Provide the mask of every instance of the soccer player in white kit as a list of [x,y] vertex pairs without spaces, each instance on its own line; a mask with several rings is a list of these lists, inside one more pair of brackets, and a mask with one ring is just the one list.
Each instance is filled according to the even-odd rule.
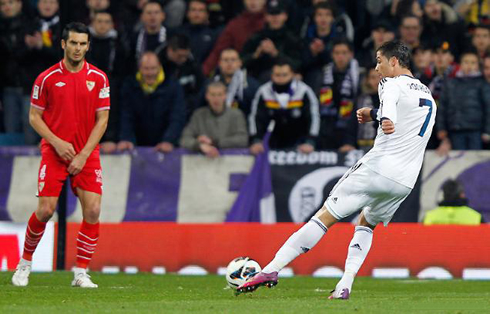
[[411,192],[421,169],[425,150],[433,129],[437,109],[430,90],[417,79],[413,77],[409,68],[410,50],[404,43],[395,40],[384,43],[376,52],[376,71],[384,78],[379,82],[378,90],[380,101],[380,109],[362,108],[357,111],[357,117],[359,124],[377,120],[380,124],[373,148],[345,173],[332,190],[323,206],[312,219],[291,236],[279,250],[272,261],[259,273],[237,289],[238,293],[251,292],[261,286],[271,287],[277,284],[278,272],[302,253],[306,253],[315,246],[331,226],[342,219],[362,209],[359,220],[349,247],[343,276],[332,292],[331,299],[348,299],[351,292],[355,276],[362,265],[370,249],[374,230],[377,224],[381,222],[386,226],[400,205]]

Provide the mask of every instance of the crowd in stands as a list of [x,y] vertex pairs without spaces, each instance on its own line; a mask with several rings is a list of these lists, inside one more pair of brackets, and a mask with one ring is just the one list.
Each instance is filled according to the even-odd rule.
[[444,154],[452,149],[463,150],[490,148],[490,0],[159,0],[67,0],[0,0],[0,86],[1,106],[0,137],[22,133],[21,144],[36,145],[40,138],[28,124],[31,89],[36,76],[62,58],[60,36],[63,25],[72,21],[84,22],[90,28],[91,42],[87,60],[107,73],[111,86],[111,110],[109,126],[101,144],[102,151],[107,153],[129,150],[136,146],[152,146],[165,153],[179,147],[199,151],[210,157],[217,157],[221,148],[248,148],[256,155],[264,150],[263,140],[271,120],[275,122],[269,146],[276,149],[297,149],[304,153],[320,150],[337,150],[341,152],[372,147],[376,134],[377,124],[358,125],[355,118],[355,109],[363,107],[379,108],[377,88],[380,78],[375,69],[375,51],[383,42],[397,38],[406,43],[413,51],[412,70],[413,74],[430,88],[439,106],[436,127],[428,147]]

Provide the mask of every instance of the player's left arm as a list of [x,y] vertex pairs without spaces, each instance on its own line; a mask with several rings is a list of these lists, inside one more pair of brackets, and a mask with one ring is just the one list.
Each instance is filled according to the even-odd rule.
[[104,133],[106,131],[109,117],[109,110],[102,110],[96,112],[96,120],[95,124],[87,141],[83,149],[79,152],[71,162],[68,168],[68,172],[72,175],[78,174],[83,168],[86,162],[86,161],[98,144]]

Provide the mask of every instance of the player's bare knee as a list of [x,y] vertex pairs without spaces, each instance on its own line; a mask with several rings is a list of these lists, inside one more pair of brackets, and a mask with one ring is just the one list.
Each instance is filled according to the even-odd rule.
[[376,226],[371,225],[366,219],[366,218],[363,211],[360,215],[359,219],[358,226],[362,226],[367,227],[373,230],[374,230]]
[[101,207],[99,203],[97,202],[98,203],[88,204],[83,210],[83,212],[84,220],[88,222],[89,223],[97,223],[99,219]]
[[55,202],[48,200],[40,200],[36,214],[39,220],[45,222],[49,221],[54,214],[56,209],[56,202]]
[[322,208],[319,209],[315,215],[328,229],[338,221],[328,210],[325,204]]

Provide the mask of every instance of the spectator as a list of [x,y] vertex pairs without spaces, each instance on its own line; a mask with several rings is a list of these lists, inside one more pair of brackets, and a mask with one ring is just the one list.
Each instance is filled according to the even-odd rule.
[[406,44],[413,50],[420,45],[421,39],[422,29],[423,31],[422,23],[420,18],[414,15],[407,15],[402,18],[399,29],[400,35],[400,40]]
[[179,28],[177,32],[185,34],[190,38],[191,51],[194,59],[198,64],[202,64],[208,56],[212,49],[221,30],[221,28],[217,29],[212,29],[209,25],[209,12],[208,12],[206,0],[190,0],[188,7],[187,16],[188,22]]
[[206,87],[206,99],[209,106],[197,109],[193,114],[190,122],[184,130],[180,143],[183,148],[199,151],[211,158],[219,157],[219,149],[228,148],[243,148],[247,147],[248,141],[248,136],[245,118],[241,111],[233,108],[226,107],[226,86],[220,82],[213,82]]
[[432,60],[432,51],[429,47],[424,44],[421,44],[413,50],[413,61],[412,72],[414,76],[419,79],[422,77],[426,70],[430,67]]
[[423,15],[423,11],[418,0],[392,0],[391,14],[394,18],[395,23],[402,21],[403,17],[408,15],[416,17],[420,19]]
[[203,82],[202,74],[198,65],[192,57],[189,38],[185,35],[181,34],[175,34],[168,41],[168,46],[164,50],[160,56],[160,59],[164,70],[167,77],[179,82],[184,91],[186,106],[186,116],[189,117],[195,106],[199,92]]
[[424,225],[443,224],[474,225],[478,225],[483,222],[482,215],[475,210],[467,206],[468,200],[466,199],[464,189],[461,183],[456,180],[448,180],[442,185],[443,195],[443,200],[438,207],[432,210],[428,211],[424,218],[423,223]]
[[423,83],[429,87],[432,93],[434,100],[438,101],[442,91],[442,87],[445,80],[454,78],[460,66],[454,62],[454,56],[450,50],[450,46],[448,42],[443,42],[435,45],[432,50],[433,62],[430,67],[426,69],[420,79]]
[[259,88],[252,105],[252,109],[249,119],[249,126],[252,144],[250,150],[252,154],[258,154],[264,151],[264,147],[262,141],[266,133],[270,122],[274,120],[276,123],[269,142],[271,148],[282,149],[292,148],[296,147],[302,153],[309,153],[313,151],[316,140],[318,136],[319,127],[318,101],[312,89],[304,83],[294,78],[294,73],[290,64],[286,61],[278,60],[272,70],[271,80]]
[[326,2],[320,2],[314,7],[313,18],[314,24],[310,25],[304,39],[304,42],[302,71],[305,77],[305,81],[312,80],[321,74],[321,69],[331,61],[331,48],[333,39],[344,36],[343,34],[339,34],[334,26],[335,18],[335,12],[333,6]]
[[121,151],[133,149],[134,145],[143,146],[155,146],[156,150],[167,153],[173,150],[179,139],[185,123],[185,117],[184,98],[182,89],[178,83],[169,78],[165,78],[165,74],[156,54],[152,52],[145,52],[139,64],[139,71],[135,78],[129,80],[123,84],[121,102],[121,117],[120,140],[117,148]]
[[260,30],[264,27],[264,8],[266,0],[244,0],[245,7],[245,11],[235,18],[230,21],[226,26],[224,30],[219,37],[212,51],[206,60],[203,65],[203,73],[205,76],[209,76],[218,63],[220,52],[226,48],[232,48],[240,52],[246,42],[252,35]]
[[[361,93],[357,99],[356,109],[366,107],[374,109],[378,109],[380,105],[380,102],[378,94],[378,85],[381,78],[375,69],[374,65],[368,67],[365,75],[361,83]],[[374,140],[377,135],[377,131],[379,124],[376,120],[370,123],[358,124],[354,123],[357,127],[357,146],[361,149],[368,150],[372,148],[374,144]]]
[[140,60],[143,53],[147,51],[153,51],[158,55],[165,48],[167,39],[167,30],[163,25],[166,16],[163,10],[162,4],[156,0],[148,0],[142,8],[141,18],[142,26],[134,35],[131,41],[132,57],[133,55],[135,61]]
[[488,55],[484,58],[483,63],[483,74],[486,81],[490,84],[490,55]]
[[456,57],[459,57],[459,53],[464,46],[465,36],[464,32],[465,32],[464,24],[458,20],[457,13],[447,4],[438,0],[427,0],[424,5],[423,30],[421,37],[423,42],[443,41],[447,41],[451,47]]
[[[251,105],[254,97],[259,87],[258,81],[248,75],[246,70],[241,69],[242,65],[242,62],[237,51],[231,48],[229,48],[222,51],[219,62],[219,73],[207,81],[205,85],[207,85],[213,82],[223,82],[227,88],[226,95],[226,107],[239,108],[247,117],[250,113]],[[206,87],[204,87],[200,94],[199,107],[206,105],[206,101],[205,97],[206,91]]]
[[490,0],[459,0],[455,5],[456,9],[461,16],[465,19],[466,23],[472,25],[476,25],[484,23],[488,24],[490,17]]
[[272,66],[278,58],[285,59],[292,65],[295,70],[299,69],[301,61],[301,43],[298,37],[297,37],[287,29],[285,25],[288,18],[287,9],[283,2],[276,1],[272,1],[267,5],[266,21],[266,25],[264,29],[251,37],[243,47],[242,58],[244,66],[252,76],[256,78],[263,83],[269,79]]
[[393,30],[392,26],[387,20],[381,20],[376,23],[371,31],[371,36],[363,42],[361,49],[357,53],[357,59],[361,67],[365,68],[373,63],[376,58],[376,51],[384,42],[392,40],[395,38],[395,34]]
[[106,11],[109,9],[110,5],[110,0],[86,0],[86,6],[88,9],[88,15],[87,24],[91,23],[91,21],[93,21],[95,17],[95,13],[101,11]]
[[474,29],[472,37],[472,43],[475,48],[476,48],[480,62],[488,53],[490,48],[490,28],[489,26],[479,25]]
[[486,142],[490,141],[490,86],[483,78],[479,69],[477,52],[470,51],[462,54],[461,61],[461,69],[456,73],[456,77],[445,82],[442,92],[439,104],[439,111],[437,115],[438,137],[441,142],[439,149],[440,154],[445,154],[452,148],[458,150],[478,150],[482,148],[482,140]]
[[355,129],[352,128],[354,106],[354,102],[358,95],[359,81],[359,69],[358,62],[353,57],[353,50],[352,45],[347,39],[339,39],[333,44],[332,56],[333,62],[327,65],[324,70],[324,77],[319,94],[321,122],[319,142],[319,149],[338,149],[342,152],[346,152],[355,148],[356,140]]
[[[179,27],[182,23],[185,15],[186,5],[185,0],[156,0],[159,2],[162,9],[166,17],[165,22],[165,26],[171,29],[172,28]],[[124,2],[122,5],[118,3],[118,6],[122,14],[124,23],[127,23],[126,26],[129,29],[133,28],[137,23],[140,15],[147,3],[154,1],[154,0],[120,0],[117,2]]]
[[165,25],[169,28],[175,28],[181,26],[183,22],[185,15],[187,5],[185,0],[163,0],[163,7],[165,14],[168,17],[165,21]]
[[90,47],[87,56],[87,61],[105,72],[110,80],[111,88],[111,114],[109,118],[108,127],[101,140],[100,147],[103,153],[113,153],[116,149],[116,143],[118,139],[119,121],[120,116],[119,107],[119,98],[121,81],[124,74],[126,55],[125,50],[119,39],[118,32],[115,30],[112,15],[106,11],[98,11],[93,13],[93,19],[89,29],[91,34]]
[[[4,125],[6,133],[24,133],[24,140],[26,144],[33,145],[39,141],[39,137],[29,124],[28,117],[30,106],[30,92],[34,81],[37,75],[42,72],[44,67],[52,64],[59,60],[56,53],[59,42],[53,47],[52,37],[43,38],[39,21],[31,19],[22,13],[22,0],[0,0],[0,11],[2,19],[0,21],[0,49],[2,56],[3,69],[0,80],[3,86],[3,103]],[[39,2],[43,14],[56,10],[56,4],[53,9],[46,8],[46,1]],[[57,34],[53,34],[54,38],[59,38]],[[48,35],[49,29],[43,34]],[[55,29],[54,22],[51,29]],[[51,17],[55,22],[57,18]]]

